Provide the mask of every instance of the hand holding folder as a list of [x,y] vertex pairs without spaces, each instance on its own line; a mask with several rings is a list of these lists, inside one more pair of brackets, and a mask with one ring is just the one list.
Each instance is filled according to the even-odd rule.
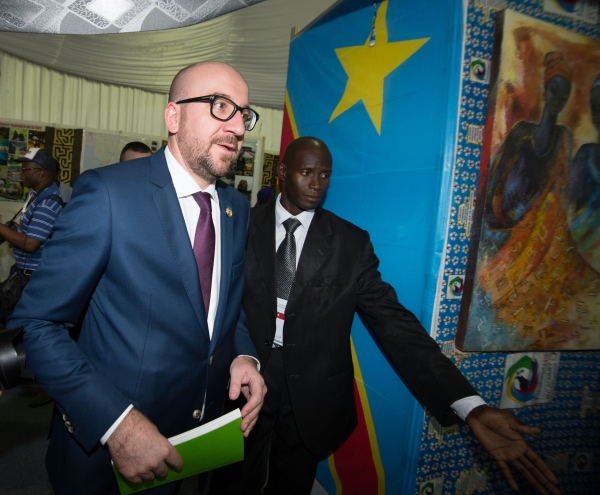
[[215,469],[231,463],[241,461],[244,456],[244,447],[243,434],[240,428],[242,420],[240,410],[237,409],[206,424],[170,438],[169,441],[179,453],[183,461],[183,468],[179,473],[169,466],[166,477],[138,483],[132,483],[124,479],[117,469],[113,466],[121,494],[124,495],[141,491]]

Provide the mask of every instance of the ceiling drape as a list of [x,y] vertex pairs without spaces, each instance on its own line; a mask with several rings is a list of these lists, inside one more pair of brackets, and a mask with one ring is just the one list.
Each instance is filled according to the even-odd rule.
[[41,34],[0,32],[0,49],[15,56],[65,73],[108,84],[130,87],[156,93],[167,93],[172,78],[181,68],[196,62],[214,60],[225,62],[237,68],[250,86],[250,103],[257,106],[282,109],[285,95],[289,46],[292,25],[302,28],[314,20],[337,0],[268,0],[193,26],[159,31],[90,35]]

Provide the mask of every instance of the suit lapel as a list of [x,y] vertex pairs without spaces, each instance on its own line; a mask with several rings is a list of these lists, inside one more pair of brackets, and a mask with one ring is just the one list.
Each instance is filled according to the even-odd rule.
[[217,341],[224,317],[231,276],[232,264],[233,228],[233,219],[226,214],[226,210],[229,206],[229,186],[223,187],[221,183],[217,180],[216,189],[219,198],[220,218],[221,244],[221,271],[219,297],[219,303],[216,315],[211,342],[211,353]]
[[256,263],[266,286],[275,308],[277,303],[275,279],[275,201],[271,201],[268,205],[261,209],[257,215],[252,221],[250,242],[252,247],[252,251],[256,259]]
[[322,209],[319,207],[316,211],[308,231],[302,251],[289,298],[291,304],[304,290],[326,260],[329,258],[333,251],[327,238],[332,235],[331,227],[327,221],[322,217]]
[[151,168],[150,181],[158,187],[153,195],[154,202],[178,270],[192,307],[200,325],[207,338],[209,338],[209,334],[205,310],[203,306],[197,267],[192,248],[188,240],[188,234],[172,180],[162,151],[151,155]]

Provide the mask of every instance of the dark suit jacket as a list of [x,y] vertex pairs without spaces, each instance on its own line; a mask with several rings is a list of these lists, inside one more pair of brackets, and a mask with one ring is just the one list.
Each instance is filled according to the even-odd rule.
[[[445,425],[459,420],[449,407],[455,400],[478,394],[452,363],[441,353],[438,345],[427,333],[414,315],[400,304],[393,288],[381,280],[376,257],[367,232],[319,207],[309,228],[286,309],[283,348],[287,382],[296,423],[301,437],[307,448],[317,454],[325,453],[345,440],[356,425],[350,331],[356,309],[376,336],[394,367],[420,401]],[[263,367],[267,366],[275,333],[276,292],[275,283],[275,201],[252,209],[247,252],[244,304],[248,327]]]
[[[212,340],[209,336],[196,263],[175,191],[162,149],[150,157],[85,172],[77,180],[72,198],[55,227],[53,238],[44,250],[41,266],[31,279],[9,324],[23,325],[27,367],[32,369],[43,388],[54,398],[57,408],[51,432],[51,444],[47,458],[50,478],[57,493],[112,493],[116,488],[107,449],[99,446],[100,438],[131,403],[146,415],[166,438],[199,425],[192,412],[201,409],[206,395],[205,422],[221,415],[232,357],[242,354],[256,356],[241,310],[246,237],[249,215],[248,200],[226,184],[217,182],[221,213],[221,283],[218,308]],[[74,325],[84,315],[79,342],[71,340],[61,324]]]

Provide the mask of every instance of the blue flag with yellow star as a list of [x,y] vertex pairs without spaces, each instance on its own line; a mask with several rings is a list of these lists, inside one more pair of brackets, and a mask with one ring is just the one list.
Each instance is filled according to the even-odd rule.
[[[323,207],[369,231],[379,259],[383,279],[395,287],[402,304],[415,313],[428,330],[432,327],[432,315],[443,248],[456,135],[463,27],[463,4],[457,0],[431,0],[427,2],[386,1],[374,3],[363,0],[345,0],[291,43],[281,152],[294,137],[315,136],[326,142],[333,154],[333,176]],[[423,425],[423,411],[388,363],[381,350],[357,316],[352,329],[355,388],[359,425],[348,441],[319,466],[317,479],[330,494],[359,495],[416,492],[416,470]]]

